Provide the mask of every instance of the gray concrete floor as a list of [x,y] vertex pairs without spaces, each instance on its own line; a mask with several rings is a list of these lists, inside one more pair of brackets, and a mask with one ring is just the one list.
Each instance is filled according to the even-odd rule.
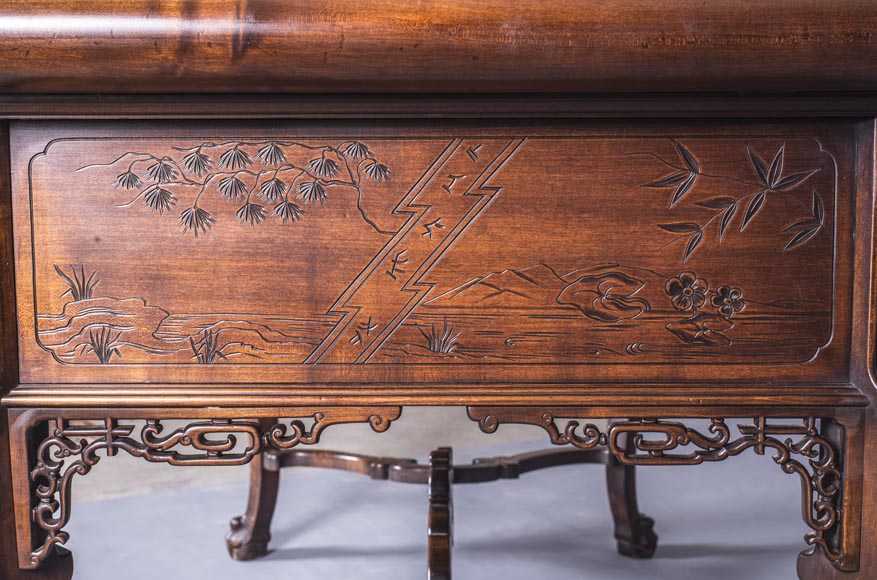
[[[246,468],[171,468],[118,458],[102,460],[91,475],[76,482],[70,546],[75,555],[77,580],[201,580],[301,578],[407,580],[425,577],[426,487],[372,481],[353,474],[302,468],[285,470],[273,531],[272,554],[261,560],[243,563],[229,560],[222,540],[230,517],[241,513],[246,503]],[[602,467],[591,465],[567,466],[528,474],[519,480],[455,487],[456,535],[454,570],[457,580],[496,578],[511,580],[548,576],[555,580],[671,579],[676,580],[794,580],[795,557],[803,548],[805,528],[800,519],[800,485],[797,476],[783,474],[770,458],[749,453],[720,463],[691,467],[648,467],[638,471],[641,510],[656,518],[660,544],[655,559],[638,561],[616,555]],[[322,447],[425,458],[431,448],[444,444],[454,444],[457,463],[488,455],[509,454],[546,447],[548,439],[539,428],[501,427],[497,434],[487,437],[457,409],[406,409],[403,419],[381,436],[359,426],[341,426],[328,430]]]

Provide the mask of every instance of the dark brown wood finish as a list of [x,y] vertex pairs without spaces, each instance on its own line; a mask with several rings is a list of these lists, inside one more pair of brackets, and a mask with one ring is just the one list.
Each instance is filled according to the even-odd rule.
[[[22,569],[36,570],[68,540],[68,534],[64,529],[71,515],[71,486],[75,476],[87,475],[105,452],[110,458],[121,451],[148,461],[173,465],[246,465],[266,449],[283,451],[299,445],[316,444],[325,428],[333,424],[364,422],[377,432],[385,431],[401,412],[398,407],[355,408],[351,407],[322,408],[318,410],[305,408],[286,408],[273,415],[294,418],[269,423],[270,429],[258,417],[272,416],[258,410],[228,410],[227,414],[209,415],[168,433],[155,414],[170,419],[174,414],[161,409],[114,412],[110,418],[103,409],[77,410],[71,415],[64,412],[48,412],[44,409],[9,409],[11,448],[10,452],[15,516],[18,563]],[[136,433],[130,419],[147,419],[147,425]],[[238,442],[244,447],[236,448]]]
[[[447,476],[455,483],[475,483],[501,477],[515,477],[523,471],[600,458],[594,451],[606,446],[613,457],[624,465],[691,464],[725,459],[751,449],[760,454],[769,449],[782,470],[801,477],[806,521],[813,530],[808,541],[830,556],[834,565],[855,570],[858,557],[862,497],[858,486],[862,476],[862,411],[838,411],[833,418],[805,421],[803,425],[775,424],[764,416],[737,428],[741,436],[732,440],[728,423],[714,418],[708,431],[699,432],[675,421],[614,421],[605,433],[593,426],[571,421],[561,428],[558,418],[585,416],[587,408],[470,408],[470,415],[487,432],[493,432],[503,422],[529,422],[547,429],[554,444],[570,444],[589,453],[529,456],[483,461],[461,468],[461,474]],[[122,451],[152,461],[183,465],[238,465],[258,458],[263,448],[284,451],[295,445],[317,443],[324,413],[314,413],[315,423],[310,427],[293,420],[291,434],[271,424],[237,417],[264,416],[265,410],[252,410],[241,416],[231,410],[226,418],[199,421],[165,434],[159,422],[151,419],[137,437],[123,420],[81,421],[100,418],[104,409],[59,411],[14,410],[13,441],[33,441],[31,451],[15,451],[12,473],[16,483],[58,481],[39,493],[40,502],[33,512],[38,531],[49,531],[49,540],[30,555],[26,545],[33,536],[27,510],[20,511],[19,537],[22,562],[33,562],[52,554],[45,549],[66,541],[65,525],[70,516],[70,477],[87,474],[97,461],[96,451],[105,448],[110,456]],[[407,461],[341,457],[322,452],[311,462],[294,453],[292,462],[347,469],[410,483],[423,483],[430,473]],[[335,409],[331,421],[369,421],[378,431],[386,428],[399,412],[392,409]],[[621,516],[618,537],[626,537],[625,530],[640,527],[632,513]],[[46,519],[44,504],[57,500],[61,509],[59,521]],[[56,419],[49,437],[38,429],[48,418],[69,415],[79,420]],[[72,463],[62,466],[54,461],[54,450],[69,450]],[[130,417],[149,417],[164,410],[144,409],[118,413]],[[259,529],[267,535],[266,517],[271,513],[252,501],[249,511],[260,511],[263,519]],[[247,444],[243,450],[234,451],[228,437],[233,434]],[[435,555],[444,562],[443,534],[438,533]],[[304,409],[285,409],[281,416],[305,416],[311,412]],[[634,506],[633,489],[614,490],[614,494],[630,494],[622,501]],[[437,522],[450,511],[440,501],[435,507]],[[26,506],[27,484],[18,493],[17,506]],[[268,468],[276,471],[282,461],[269,453]],[[29,478],[22,461],[35,456]],[[802,562],[820,566],[818,557],[802,557]],[[675,450],[689,442],[697,446],[694,451]],[[799,416],[808,411],[789,409]]]
[[[297,451],[334,423],[357,422],[385,431],[406,405],[463,405],[488,433],[505,421],[536,425],[576,452],[451,468],[449,451],[433,455],[435,539],[448,544],[433,551],[435,577],[450,576],[450,504],[440,492],[453,482],[481,481],[573,458],[608,458],[611,502],[621,549],[646,556],[654,541],[633,497],[633,466],[714,461],[746,452],[774,452],[780,468],[801,478],[811,550],[797,561],[801,580],[872,580],[877,578],[877,544],[865,540],[877,526],[877,306],[874,211],[877,13],[867,0],[587,2],[567,6],[552,2],[238,1],[161,2],[150,15],[131,2],[35,2],[0,6],[0,46],[6,55],[0,80],[0,321],[0,578],[70,580],[73,558],[62,555],[73,475],[121,451],[155,462],[220,465],[254,462],[249,510],[229,538],[234,556],[258,556],[265,547],[280,463],[321,465],[411,482],[429,479],[429,469],[409,462]],[[630,417],[600,430],[588,419]],[[711,433],[691,428],[692,418],[711,419]],[[187,419],[179,431],[162,431],[165,419]],[[250,443],[242,453],[229,446],[233,434]],[[132,419],[149,420],[138,434]],[[61,466],[52,451],[70,454]]]
[[[3,291],[0,295],[0,392],[5,393],[18,384],[18,352],[17,343],[13,338],[17,332],[16,317],[13,306],[15,299],[13,275],[13,242],[11,234],[12,209],[9,176],[9,155],[8,126],[0,124],[0,266],[0,287]],[[11,473],[11,457],[19,453],[26,440],[12,438],[6,408],[0,408],[0,499],[0,529],[0,578],[7,580],[23,580],[34,578],[34,574],[20,570],[16,553],[16,521],[13,502],[9,501],[13,494],[13,487],[21,482],[14,482]],[[38,578],[48,580],[70,580],[73,572],[73,556],[63,548],[46,558]]]
[[861,580],[871,580],[877,573],[877,544],[868,540],[870,536],[877,527],[877,414],[874,409],[877,404],[877,381],[875,377],[875,357],[877,353],[877,318],[875,308],[877,304],[877,289],[874,282],[875,271],[875,229],[873,204],[875,193],[874,173],[875,167],[875,123],[873,117],[859,124],[857,156],[859,160],[854,174],[851,178],[857,180],[857,188],[870,203],[870,210],[856,212],[857,239],[856,244],[857,261],[862,265],[857,269],[854,295],[856,318],[852,331],[855,348],[852,354],[853,380],[861,386],[862,391],[872,402],[866,411],[861,494],[862,500],[862,557],[859,572],[841,575],[817,552],[809,556],[801,555],[798,560],[798,576],[803,580]]
[[[195,126],[172,129],[181,136],[168,141],[170,127],[150,126],[134,137],[114,126],[51,129],[32,124],[15,124],[18,278],[23,383],[130,382],[172,380],[190,383],[256,382],[381,384],[531,382],[594,384],[625,378],[630,383],[682,381],[693,383],[712,372],[718,381],[846,382],[842,361],[849,357],[849,336],[833,331],[850,323],[851,193],[845,178],[854,148],[849,128],[842,125],[675,125],[671,128],[536,125],[523,123],[500,128],[476,125],[342,127],[299,125],[261,130],[248,126]],[[133,236],[150,247],[149,266],[129,261]],[[313,267],[320,259],[336,265],[313,286]],[[251,295],[243,302],[234,280],[245,279]],[[277,269],[286,271],[286,284],[276,288]],[[635,224],[626,208],[639,208]],[[532,188],[537,169],[543,184]],[[283,253],[265,253],[275,243]]]
[[[590,463],[606,465],[607,485],[619,552],[632,557],[647,558],[653,556],[658,538],[652,530],[654,521],[638,512],[637,507],[634,467],[622,464],[607,451],[595,449],[555,449],[524,453],[510,456],[475,459],[471,464],[451,465],[452,449],[441,448],[431,452],[429,464],[420,464],[416,460],[353,454],[328,450],[311,450],[297,449],[282,452],[266,451],[251,462],[250,494],[246,514],[233,519],[226,540],[230,555],[237,560],[248,560],[267,555],[270,538],[270,525],[277,497],[280,469],[288,467],[312,467],[341,470],[366,475],[373,479],[429,486],[428,537],[428,578],[449,578],[451,574],[452,522],[453,507],[451,485],[493,482],[502,479],[516,479],[528,472],[559,466]],[[263,422],[263,428],[270,428],[270,424]]]
[[[17,342],[14,338],[17,334],[14,309],[14,294],[12,220],[11,183],[8,176],[9,172],[8,127],[4,123],[0,129],[0,263],[3,267],[0,271],[0,287],[2,291],[0,298],[0,393],[5,394],[18,384],[18,355]],[[8,424],[5,409],[0,408],[0,497],[7,498],[12,494],[12,481],[10,475],[10,445]],[[13,578],[18,571],[16,551],[14,542],[4,541],[0,544],[0,577]],[[13,507],[10,502],[3,500],[0,504],[0,537],[10,538],[15,536],[15,523]]]
[[726,0],[722,2],[610,0],[588,0],[575,3],[457,0],[400,3],[389,0],[333,0],[315,3],[307,0],[173,0],[154,5],[149,13],[136,3],[100,0],[6,2],[0,12],[0,50],[7,55],[1,89],[19,92],[166,92],[169,87],[178,92],[363,91],[406,92],[443,91],[729,91],[874,90],[877,86],[874,30],[877,22],[872,4],[866,0],[848,0],[840,4],[826,0]]
[[[263,452],[253,458],[250,467],[249,492],[245,514],[231,519],[230,529],[226,536],[226,545],[230,556],[235,560],[246,561],[266,555],[271,537],[270,528],[277,500],[280,478],[279,471],[276,467],[277,455],[270,452]],[[263,432],[268,430],[275,424],[279,424],[279,419],[268,420],[264,419],[259,422]]]
[[[639,512],[636,487],[636,466],[623,464],[612,455],[607,454],[609,458],[606,471],[608,495],[615,526],[614,532],[619,553],[636,558],[649,558],[653,556],[657,547],[658,538],[654,530],[654,520]],[[635,448],[633,439],[629,435],[625,435],[622,444],[627,453],[633,452]]]
[[495,93],[485,94],[469,93],[401,95],[397,94],[214,94],[0,94],[0,114],[5,118],[19,120],[123,119],[164,121],[170,119],[190,120],[269,119],[352,120],[425,119],[591,119],[768,118],[814,119],[819,118],[866,117],[877,111],[877,95],[868,93],[797,92],[794,99],[770,93],[697,93],[665,94],[591,93]]
[[443,447],[431,452],[429,460],[428,484],[429,490],[427,580],[452,580],[452,556],[454,523],[453,484],[454,477],[453,456],[451,448]]
[[696,465],[707,462],[722,461],[750,450],[762,456],[769,449],[773,459],[785,473],[799,475],[802,487],[802,511],[804,520],[810,530],[805,539],[811,548],[802,555],[802,577],[810,578],[809,566],[824,567],[822,560],[829,561],[838,572],[859,572],[860,568],[863,499],[860,484],[863,473],[864,411],[838,410],[834,416],[805,418],[800,424],[778,423],[764,416],[732,426],[725,418],[712,418],[704,431],[691,427],[684,422],[655,419],[647,419],[613,422],[604,430],[592,423],[582,423],[578,418],[587,415],[587,409],[542,407],[538,408],[507,407],[503,408],[469,408],[469,415],[485,433],[494,433],[502,423],[517,423],[537,425],[547,431],[552,443],[590,450],[604,447],[624,466],[674,465]]
[[[62,547],[57,548],[42,564],[38,571],[23,570],[19,568],[19,563],[16,551],[16,525],[12,504],[4,500],[0,516],[0,528],[3,534],[0,544],[0,577],[4,580],[72,580],[74,561],[72,554]],[[10,442],[7,415],[5,411],[0,416],[0,426],[3,430],[0,436],[0,452],[3,456],[0,460],[0,487],[4,498],[11,498],[13,485],[10,466]],[[20,442],[12,441],[12,449],[17,452]]]
[[[429,465],[419,463],[413,459],[364,455],[328,450],[296,449],[279,453],[270,451],[265,453],[266,459],[259,469],[273,472],[288,467],[308,467],[340,470],[365,475],[375,480],[387,480],[395,482],[413,484],[427,484],[429,479]],[[476,459],[470,464],[454,465],[453,484],[469,484],[490,482],[502,479],[515,479],[531,471],[560,466],[585,463],[611,464],[607,454],[600,451],[576,449],[561,449],[530,452],[509,456]]]

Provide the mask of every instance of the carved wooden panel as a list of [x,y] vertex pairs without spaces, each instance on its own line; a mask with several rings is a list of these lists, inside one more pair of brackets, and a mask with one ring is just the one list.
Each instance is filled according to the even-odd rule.
[[851,145],[845,127],[788,125],[623,127],[522,125],[493,130],[475,126],[238,125],[218,122],[179,126],[24,124],[14,127],[15,216],[22,375],[24,382],[449,382],[575,382],[684,380],[717,383],[758,377],[827,382],[845,379],[848,336],[850,279]]

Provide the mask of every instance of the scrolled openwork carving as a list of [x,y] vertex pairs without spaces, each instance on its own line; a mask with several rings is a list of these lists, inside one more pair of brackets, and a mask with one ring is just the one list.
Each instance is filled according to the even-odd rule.
[[568,421],[562,430],[557,427],[554,416],[547,412],[542,415],[542,420],[544,424],[544,428],[549,432],[552,442],[556,444],[570,444],[581,449],[592,449],[598,446],[605,445],[607,441],[606,436],[596,425],[589,423],[580,426],[579,421],[573,420]]
[[265,442],[270,445],[279,449],[289,449],[301,444],[315,444],[318,440],[323,429],[327,426],[325,413],[317,413],[313,414],[313,424],[308,428],[302,420],[292,420],[289,425],[283,423],[279,423],[272,427],[265,435]]
[[280,450],[287,450],[299,445],[312,445],[318,443],[323,431],[330,425],[341,423],[358,422],[367,422],[375,432],[381,433],[389,429],[391,423],[400,416],[401,410],[396,408],[392,414],[383,409],[346,409],[344,413],[330,414],[323,412],[316,412],[311,416],[312,422],[310,426],[306,426],[306,420],[296,419],[287,424],[282,422],[275,425],[263,435],[263,441],[265,445]]
[[[106,450],[108,456],[115,456],[119,450],[151,462],[162,462],[174,465],[240,465],[249,462],[262,448],[258,422],[217,420],[197,422],[163,435],[163,427],[158,420],[148,420],[137,438],[132,437],[136,426],[122,425],[109,417],[101,424],[73,424],[67,420],[58,418],[50,436],[38,446],[35,466],[30,475],[38,502],[33,509],[33,522],[47,533],[43,545],[32,552],[30,562],[35,567],[48,556],[54,545],[67,543],[69,536],[63,529],[69,521],[72,477],[76,475],[87,475],[100,458],[98,451]],[[249,440],[241,451],[233,451],[237,446],[239,436],[244,436]],[[193,453],[183,453],[177,450],[181,447],[191,448]]]
[[[730,430],[723,419],[712,419],[706,430],[712,435],[706,435],[677,422],[647,420],[618,423],[613,423],[608,430],[607,441],[611,452],[623,463],[632,465],[665,464],[697,464],[706,461],[713,461],[726,458],[731,454],[727,446],[730,439]],[[623,435],[632,436],[635,449],[641,453],[632,456],[626,453],[623,445],[618,442]],[[670,454],[666,452],[693,444],[698,449],[686,454]],[[649,434],[658,438],[649,438]]]
[[[570,444],[581,449],[592,449],[607,443],[606,435],[595,425],[588,423],[582,426],[579,421],[569,420],[563,428],[558,426],[554,414],[545,411],[533,424],[537,424],[548,432],[551,442],[557,445],[563,445]],[[484,433],[493,434],[502,422],[511,422],[502,420],[497,415],[487,414],[477,417],[473,416],[473,409],[470,408],[470,417],[478,421],[479,427]],[[580,434],[576,432],[580,430]]]
[[[129,446],[124,450],[132,455],[144,457],[153,462],[167,462],[173,465],[214,465],[218,463],[226,465],[237,465],[247,463],[263,449],[258,422],[218,420],[194,423],[162,437],[163,427],[159,420],[150,419],[141,431],[141,437],[144,448],[140,449]],[[245,448],[238,453],[231,453],[237,446],[240,435],[248,439]],[[182,454],[172,449],[179,446],[189,447],[200,453],[190,454]]]
[[309,445],[317,443],[322,432],[329,425],[348,422],[367,422],[376,432],[386,431],[401,412],[400,408],[368,409],[346,409],[342,412],[316,412],[312,414],[313,424],[308,428],[302,419],[293,419],[289,425],[278,423],[265,430],[258,420],[216,419],[191,423],[168,432],[159,419],[147,419],[145,424],[135,436],[136,425],[109,418],[99,422],[60,418],[54,420],[49,436],[39,444],[30,477],[37,502],[32,509],[32,521],[45,532],[45,540],[30,553],[29,566],[35,568],[50,555],[55,545],[64,545],[70,538],[64,529],[71,516],[71,486],[74,475],[86,476],[100,459],[99,451],[104,450],[109,458],[121,451],[154,462],[175,465],[244,465],[268,447],[283,450],[299,445]]
[[[730,430],[723,419],[712,419],[707,429],[712,436],[705,435],[680,423],[653,421],[632,421],[612,424],[608,430],[609,450],[620,462],[631,465],[670,464],[697,464],[709,461],[719,461],[751,449],[761,456],[769,449],[774,451],[772,458],[786,474],[798,474],[802,481],[803,518],[812,531],[805,536],[807,544],[820,546],[832,562],[838,564],[844,557],[827,539],[827,535],[839,524],[841,515],[838,505],[843,479],[838,464],[838,452],[830,441],[820,435],[815,418],[807,418],[797,425],[772,425],[763,417],[758,417],[750,424],[737,425],[740,436],[732,441]],[[633,437],[635,451],[628,453],[618,439],[625,433]],[[688,453],[672,454],[666,452],[689,445],[695,448]],[[660,440],[648,439],[647,434],[659,434]]]
[[[692,465],[721,460],[738,455],[749,449],[760,455],[772,449],[772,458],[785,473],[798,475],[802,482],[803,519],[811,531],[804,537],[807,544],[820,547],[832,563],[839,568],[843,565],[844,556],[835,537],[839,531],[842,515],[840,503],[844,482],[839,463],[839,449],[820,433],[816,417],[807,417],[797,424],[772,424],[764,417],[756,417],[752,423],[736,425],[739,437],[732,438],[732,432],[725,419],[715,418],[710,420],[705,433],[679,422],[648,419],[613,422],[604,430],[591,423],[583,425],[577,420],[568,420],[562,427],[556,413],[545,411],[534,412],[525,408],[482,408],[470,407],[469,415],[485,433],[494,433],[501,423],[518,423],[538,425],[547,431],[552,442],[558,445],[569,444],[586,450],[602,446],[621,463],[627,465]],[[625,445],[628,438],[632,441],[632,446]]]

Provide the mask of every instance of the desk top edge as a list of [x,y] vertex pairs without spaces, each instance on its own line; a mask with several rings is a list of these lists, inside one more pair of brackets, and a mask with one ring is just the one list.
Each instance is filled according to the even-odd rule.
[[645,3],[635,0],[583,0],[574,4],[534,0],[392,2],[388,0],[332,0],[317,3],[305,0],[165,1],[148,13],[134,2],[89,0],[6,2],[0,9],[0,50],[12,56],[3,63],[0,91],[15,93],[105,92],[114,93],[210,92],[284,93],[419,92],[522,93],[545,92],[768,92],[877,90],[877,13],[870,2],[813,0],[698,2],[694,0],[664,0]]

